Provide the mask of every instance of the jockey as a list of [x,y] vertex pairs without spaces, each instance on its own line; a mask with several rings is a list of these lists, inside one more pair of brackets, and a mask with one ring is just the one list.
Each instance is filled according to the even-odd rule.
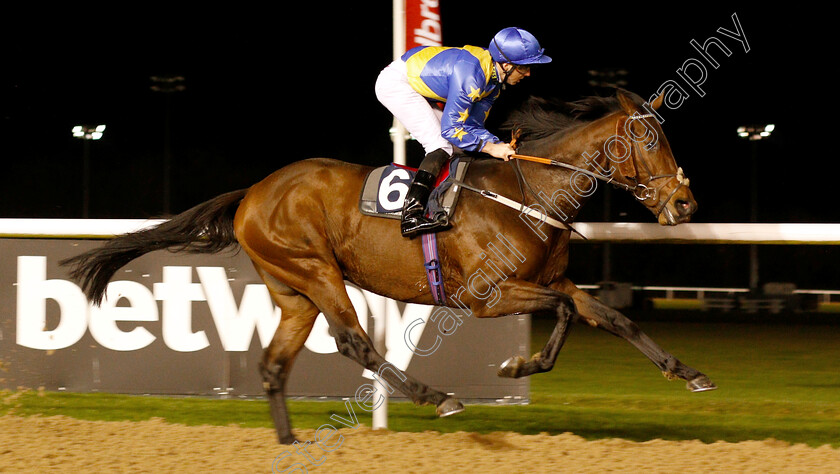
[[[514,152],[513,148],[486,130],[484,123],[491,107],[505,85],[514,85],[529,75],[531,65],[551,62],[534,36],[522,29],[511,27],[502,30],[495,35],[487,49],[473,46],[453,47],[421,46],[411,49],[384,69],[378,77],[375,90],[378,99],[406,128],[423,147],[426,154],[407,193],[402,213],[401,230],[403,236],[412,237],[420,233],[438,230],[449,226],[446,216],[429,218],[425,216],[425,207],[438,173],[443,165],[452,155],[456,147],[463,150],[484,152],[496,158],[507,161]],[[432,106],[433,102],[444,103],[443,110]]]

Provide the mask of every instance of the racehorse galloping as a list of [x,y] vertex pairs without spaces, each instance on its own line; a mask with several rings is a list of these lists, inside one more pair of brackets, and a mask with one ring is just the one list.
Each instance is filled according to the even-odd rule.
[[[369,167],[320,158],[296,162],[279,170],[248,189],[231,192],[194,207],[155,227],[118,237],[95,249],[61,263],[75,265],[74,273],[93,303],[101,302],[110,279],[121,266],[148,252],[165,248],[208,253],[239,244],[249,256],[283,315],[272,340],[264,352],[260,367],[280,443],[294,442],[285,402],[285,385],[294,361],[307,338],[319,313],[325,314],[340,353],[375,373],[386,363],[362,328],[345,287],[345,280],[386,297],[405,302],[432,304],[420,240],[401,238],[398,221],[361,215],[357,201]],[[511,118],[522,132],[519,151],[570,165],[566,167],[523,161],[474,160],[464,182],[469,186],[524,200],[524,204],[550,210],[554,216],[571,223],[587,196],[579,182],[589,180],[590,185],[612,172],[612,183],[628,190],[666,226],[687,222],[697,206],[657,121],[645,110],[640,97],[619,90],[615,98],[592,98],[568,104],[566,114],[535,106]],[[465,190],[461,194],[452,229],[438,235],[439,256],[446,294],[455,295],[485,262],[482,248],[501,233],[519,255],[507,248],[505,257],[522,262],[514,270],[499,264],[496,272],[485,272],[490,286],[501,296],[492,302],[462,290],[460,300],[477,317],[495,317],[517,313],[550,313],[558,322],[545,347],[529,359],[510,357],[499,372],[499,376],[518,377],[551,370],[574,316],[625,339],[637,347],[669,378],[683,378],[692,392],[716,388],[705,375],[685,365],[657,345],[630,320],[577,288],[566,276],[571,230],[543,225],[537,231],[517,211]],[[418,404],[435,404],[441,417],[464,410],[459,401],[407,375],[385,369],[381,377]],[[652,103],[655,110],[662,102],[661,97]]]

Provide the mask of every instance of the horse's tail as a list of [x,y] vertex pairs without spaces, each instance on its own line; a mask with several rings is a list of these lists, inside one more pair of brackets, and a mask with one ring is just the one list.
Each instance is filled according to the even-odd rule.
[[216,253],[228,247],[238,244],[234,231],[233,221],[238,204],[245,196],[247,189],[242,189],[224,194],[196,206],[154,227],[131,233],[125,234],[110,240],[103,246],[61,261],[60,264],[72,266],[71,276],[80,282],[89,300],[97,305],[101,304],[109,281],[116,271],[133,260],[149,252],[166,249],[196,253]]

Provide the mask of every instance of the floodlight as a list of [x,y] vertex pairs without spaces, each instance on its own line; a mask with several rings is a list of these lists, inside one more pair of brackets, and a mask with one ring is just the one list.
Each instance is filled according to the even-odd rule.
[[77,125],[72,128],[72,133],[74,137],[86,140],[97,140],[101,139],[106,128],[106,125],[98,125],[94,126],[82,125]]
[[737,128],[738,137],[747,138],[752,141],[758,140],[769,137],[775,129],[775,124],[768,124],[766,125],[757,125],[741,126]]

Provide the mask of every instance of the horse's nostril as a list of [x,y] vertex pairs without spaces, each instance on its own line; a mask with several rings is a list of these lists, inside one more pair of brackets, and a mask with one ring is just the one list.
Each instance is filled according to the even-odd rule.
[[695,205],[690,201],[682,200],[678,200],[674,203],[679,215],[684,216],[689,215],[693,213],[695,209]]

